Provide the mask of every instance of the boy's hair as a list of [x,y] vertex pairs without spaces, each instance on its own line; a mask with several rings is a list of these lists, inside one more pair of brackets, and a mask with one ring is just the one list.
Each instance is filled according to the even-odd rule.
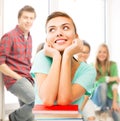
[[35,9],[31,6],[27,5],[25,6],[19,10],[18,15],[18,19],[19,19],[24,11],[25,11],[29,12],[34,13],[35,16],[34,16],[36,19],[36,14]]

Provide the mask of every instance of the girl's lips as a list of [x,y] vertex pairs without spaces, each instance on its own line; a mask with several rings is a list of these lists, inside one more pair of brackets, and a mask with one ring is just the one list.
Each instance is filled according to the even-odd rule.
[[61,44],[65,42],[66,41],[68,40],[62,39],[58,39],[60,40],[56,40],[55,43]]

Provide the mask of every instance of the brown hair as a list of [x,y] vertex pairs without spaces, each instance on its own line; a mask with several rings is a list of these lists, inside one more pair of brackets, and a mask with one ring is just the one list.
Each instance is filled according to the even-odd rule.
[[[110,65],[111,63],[109,59],[110,57],[108,46],[105,44],[101,44],[99,47],[97,54],[98,55],[100,48],[102,47],[106,48],[107,52],[107,57],[104,63],[105,67],[105,72],[109,73],[107,74],[110,75]],[[96,59],[95,66],[97,72],[97,76],[96,79],[98,80],[100,77],[101,76],[103,75],[101,73],[99,67],[101,64],[97,56],[96,55]]]
[[90,45],[87,41],[83,40],[83,43],[85,47],[86,45],[89,49],[89,51],[90,53],[91,49]]
[[29,12],[34,13],[35,16],[34,16],[36,19],[36,13],[33,7],[28,5],[25,6],[19,10],[18,15],[18,19],[19,19],[24,11],[25,11]]
[[44,48],[44,44],[46,43],[43,42],[39,44],[37,48],[36,53],[37,53]]
[[54,11],[56,12],[51,13],[47,18],[45,26],[46,26],[49,21],[54,18],[59,17],[64,17],[68,18],[72,21],[75,31],[76,34],[77,32],[77,30],[75,24],[73,20],[67,13],[58,11]]

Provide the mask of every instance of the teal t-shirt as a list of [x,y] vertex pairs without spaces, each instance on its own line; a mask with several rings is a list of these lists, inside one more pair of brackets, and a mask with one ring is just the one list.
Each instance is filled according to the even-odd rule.
[[[94,83],[96,76],[96,71],[93,66],[90,65],[84,62],[82,62],[75,73],[73,80],[72,79],[72,84],[78,84],[85,88],[86,90],[86,92],[91,93]],[[52,62],[52,58],[51,58],[47,56],[45,56],[43,51],[40,51],[35,57],[32,67],[31,72],[32,77],[36,78],[35,77],[35,73],[41,73],[48,74],[51,67]],[[42,102],[39,97],[38,95],[38,91],[36,83],[35,84],[35,96],[36,96],[35,100],[35,104],[42,104]],[[77,104],[79,105],[83,102],[84,98],[84,96],[81,97],[77,100],[73,102],[73,104]]]

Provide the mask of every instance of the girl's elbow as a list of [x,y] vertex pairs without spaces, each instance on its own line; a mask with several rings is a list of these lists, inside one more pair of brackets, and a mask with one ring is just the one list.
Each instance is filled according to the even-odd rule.
[[42,95],[41,96],[39,92],[39,97],[42,102],[43,105],[48,106],[53,106],[54,104],[54,100],[55,102],[54,98],[50,97],[47,95],[45,96],[44,94]]
[[48,106],[53,106],[54,105],[54,101],[46,99],[43,100],[43,105]]
[[57,103],[59,104],[57,105],[67,105],[71,104],[72,100],[71,102],[71,99],[67,98],[69,99],[66,98],[64,99],[58,99]]

